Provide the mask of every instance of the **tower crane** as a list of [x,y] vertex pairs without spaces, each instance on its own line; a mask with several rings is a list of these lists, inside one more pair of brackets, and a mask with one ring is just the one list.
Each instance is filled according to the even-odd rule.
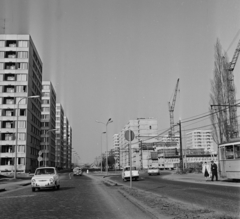
[[234,77],[233,72],[237,61],[239,56],[240,50],[240,39],[237,46],[237,47],[235,51],[231,62],[229,63],[228,68],[227,86],[229,97],[229,111],[230,129],[230,136],[231,138],[235,138],[238,137],[238,126],[237,113],[236,98],[235,94]]
[[174,95],[172,101],[172,103],[169,102],[169,106],[170,120],[170,128],[169,137],[175,136],[174,135],[174,109],[177,95],[179,80],[179,79],[178,77],[177,83],[175,89]]

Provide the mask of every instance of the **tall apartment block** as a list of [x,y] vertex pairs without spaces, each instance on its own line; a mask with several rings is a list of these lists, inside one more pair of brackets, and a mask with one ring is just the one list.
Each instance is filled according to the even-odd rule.
[[65,115],[64,118],[64,123],[63,138],[63,168],[68,168],[68,141],[69,129],[68,131],[69,125],[68,119]]
[[68,129],[69,133],[68,138],[68,148],[67,163],[68,161],[67,165],[67,168],[72,168],[72,129],[70,125],[69,125]]
[[130,120],[128,123],[122,130],[119,134],[120,159],[120,164],[121,166],[125,166],[130,164],[129,149],[129,144],[127,140],[125,140],[125,131],[129,129],[133,131],[135,135],[135,139],[131,142],[132,156],[132,164],[134,167],[141,168],[146,168],[148,167],[149,151],[147,150],[140,150],[140,146],[142,142],[147,143],[152,143],[156,141],[157,140],[153,138],[157,135],[158,126],[157,125],[157,120],[156,120],[152,118],[138,118],[135,120]]
[[55,132],[56,126],[56,93],[54,88],[51,82],[49,81],[43,81],[42,84],[42,92],[41,119],[41,148],[43,160],[41,163],[41,166],[55,166],[55,140],[56,136]]
[[[34,171],[38,164],[37,158],[40,147],[41,115],[41,98],[29,98],[29,97],[38,95],[41,97],[42,77],[42,62],[39,56],[36,48],[32,40],[30,35],[0,35],[0,171],[5,172],[14,171],[15,149],[17,153],[17,172],[25,172]],[[17,142],[17,149],[15,146]]]
[[113,152],[115,159],[115,168],[119,168],[120,166],[120,154],[119,139],[119,134],[114,134],[113,137],[113,151],[115,152]]
[[64,131],[64,111],[61,104],[60,103],[56,103],[56,130],[55,147],[55,163],[56,167],[61,168],[63,168],[63,160],[64,146],[63,148],[64,143],[63,139]]
[[211,130],[196,130],[186,133],[186,148],[189,149],[204,149],[205,152],[214,152],[214,148],[213,143],[212,134]]

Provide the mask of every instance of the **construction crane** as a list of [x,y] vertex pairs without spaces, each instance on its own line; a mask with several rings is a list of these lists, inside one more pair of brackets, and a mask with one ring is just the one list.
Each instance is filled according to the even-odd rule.
[[238,133],[238,126],[237,113],[236,98],[235,94],[234,77],[233,72],[237,61],[239,56],[240,50],[240,39],[237,46],[237,47],[235,51],[231,62],[229,63],[228,68],[227,86],[229,97],[229,111],[230,129],[230,138],[237,138],[239,134]]
[[174,135],[174,112],[175,104],[177,95],[179,80],[178,78],[177,83],[175,89],[174,95],[172,101],[172,103],[169,102],[169,106],[170,120],[170,128],[169,137],[173,137]]

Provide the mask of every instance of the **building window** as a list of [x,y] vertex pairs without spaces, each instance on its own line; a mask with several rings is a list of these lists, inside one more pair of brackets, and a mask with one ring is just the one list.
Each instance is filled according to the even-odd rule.
[[18,128],[26,128],[26,121],[18,121]]
[[18,148],[18,152],[20,152],[24,153],[25,151],[25,145],[19,145]]
[[17,81],[27,81],[27,75],[25,74],[17,74]]
[[16,57],[21,58],[28,58],[28,52],[18,52],[18,56]]
[[26,134],[24,133],[18,133],[18,140],[26,140]]
[[28,41],[18,41],[18,47],[28,47]]

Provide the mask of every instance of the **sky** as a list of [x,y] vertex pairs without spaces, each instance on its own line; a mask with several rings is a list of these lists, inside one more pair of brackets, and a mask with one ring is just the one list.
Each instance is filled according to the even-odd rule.
[[[218,39],[231,60],[240,38],[238,32],[240,28],[240,0],[234,0],[128,0],[0,0],[0,34],[30,34],[37,49],[43,63],[43,80],[50,80],[57,93],[57,101],[61,103],[72,127],[73,133],[73,147],[80,157],[80,163],[92,163],[101,151],[101,135],[105,130],[105,125],[94,121],[98,120],[106,124],[110,117],[114,121],[108,125],[108,149],[113,147],[113,135],[120,132],[129,121],[139,118],[153,118],[157,120],[159,132],[168,129],[170,125],[170,118],[168,108],[168,102],[172,100],[178,77],[180,79],[174,113],[174,121],[185,120],[208,112],[209,108],[210,82],[213,76],[214,64],[214,46]],[[209,119],[204,121],[187,124],[183,124],[183,136],[189,128],[196,129],[203,125],[210,125]],[[240,60],[234,70],[237,99],[240,99],[240,92],[238,88],[240,84]],[[103,152],[106,149],[106,140],[103,136],[102,141]]]

